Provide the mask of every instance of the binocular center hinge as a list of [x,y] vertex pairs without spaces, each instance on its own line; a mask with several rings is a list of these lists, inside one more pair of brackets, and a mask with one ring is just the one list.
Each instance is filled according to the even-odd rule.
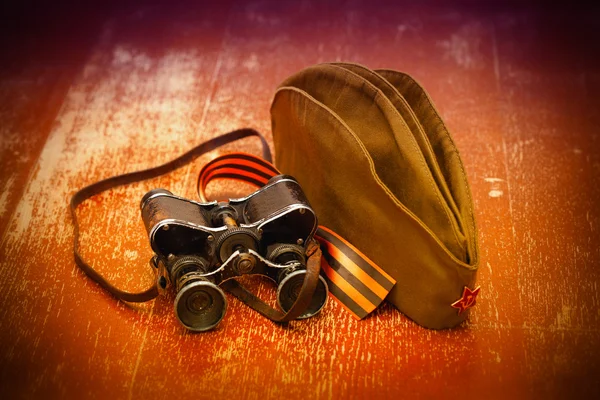
[[248,228],[238,227],[230,227],[228,230],[221,234],[217,240],[215,248],[216,248],[217,254],[221,262],[225,262],[234,252],[238,250],[243,251],[251,249],[258,252],[260,239],[258,235],[252,230]]

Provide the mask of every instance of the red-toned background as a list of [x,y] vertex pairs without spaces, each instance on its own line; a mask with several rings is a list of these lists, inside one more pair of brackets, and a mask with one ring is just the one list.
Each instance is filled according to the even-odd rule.
[[[434,397],[439,398],[564,398],[579,395],[589,398],[600,395],[600,206],[599,111],[598,10],[573,1],[555,7],[538,2],[435,1],[413,2],[305,1],[148,2],[65,4],[28,2],[2,6],[0,93],[0,397],[5,398],[368,398]],[[72,256],[72,228],[67,209],[68,198],[80,187],[112,175],[157,165],[220,133],[246,126],[257,128],[270,138],[269,104],[277,84],[308,64],[340,60],[400,70],[412,74],[427,88],[454,136],[469,176],[480,233],[480,298],[468,322],[453,330],[433,331],[421,328],[387,304],[359,323],[332,300],[319,317],[282,327],[269,322],[232,298],[223,324],[214,332],[192,335],[178,324],[172,312],[172,296],[136,307],[117,302],[75,268]],[[151,253],[137,209],[142,194],[155,187],[163,187],[192,198],[198,167],[215,155],[233,149],[258,153],[258,144],[250,138],[203,157],[194,165],[164,177],[99,196],[82,207],[83,243],[98,270],[126,289],[143,288],[151,279],[146,265]],[[273,286],[255,283],[261,295],[273,299]],[[225,184],[212,186],[213,191],[230,193],[240,189]]]

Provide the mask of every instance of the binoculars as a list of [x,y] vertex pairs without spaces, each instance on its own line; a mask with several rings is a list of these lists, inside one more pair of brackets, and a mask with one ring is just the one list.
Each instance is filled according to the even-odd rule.
[[[277,301],[282,310],[287,312],[296,301],[306,274],[306,251],[317,229],[317,219],[298,182],[291,176],[279,175],[270,179],[267,184],[247,197],[228,201],[203,203],[179,197],[164,189],[154,189],[143,196],[141,203],[141,214],[155,255],[150,262],[158,269],[158,287],[165,290],[171,285],[176,292],[174,308],[176,316],[183,326],[194,331],[207,331],[217,326],[226,313],[227,299],[220,285],[227,280],[246,274],[258,274],[268,277],[278,285]],[[318,313],[326,303],[328,288],[324,279],[320,276],[309,306],[299,318],[308,318]]]

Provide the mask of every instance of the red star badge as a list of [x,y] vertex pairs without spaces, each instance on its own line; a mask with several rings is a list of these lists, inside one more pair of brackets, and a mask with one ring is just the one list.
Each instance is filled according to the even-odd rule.
[[476,289],[472,290],[465,286],[463,291],[462,298],[452,304],[451,306],[458,309],[458,313],[459,315],[464,311],[472,307],[476,304],[476,298],[481,288],[477,287]]

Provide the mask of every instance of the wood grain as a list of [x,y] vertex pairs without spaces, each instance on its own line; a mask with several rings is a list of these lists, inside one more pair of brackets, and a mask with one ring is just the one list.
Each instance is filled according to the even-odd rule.
[[[599,63],[580,40],[594,25],[594,16],[510,4],[496,9],[473,7],[471,2],[410,4],[344,2],[234,2],[206,5],[141,4],[109,13],[81,46],[81,55],[59,88],[45,83],[37,88],[14,73],[4,74],[0,83],[3,129],[1,138],[0,257],[0,397],[5,398],[355,398],[441,397],[538,398],[594,397],[600,394],[600,250],[600,215],[599,102],[594,94],[600,87]],[[314,63],[338,60],[407,71],[427,88],[449,126],[465,164],[473,192],[482,258],[479,276],[482,294],[468,322],[453,330],[433,331],[421,328],[387,303],[364,321],[356,321],[332,300],[319,316],[284,327],[269,322],[231,297],[226,318],[216,331],[190,335],[173,316],[172,295],[136,306],[121,304],[87,279],[74,265],[72,257],[72,228],[67,209],[68,198],[82,186],[112,175],[157,165],[220,133],[247,126],[262,130],[270,140],[269,104],[277,84],[296,71]],[[139,199],[148,190],[161,186],[185,197],[194,197],[196,173],[213,154],[167,176],[105,193],[83,204],[80,212],[85,252],[96,268],[125,289],[143,288],[152,278],[147,263],[151,253],[138,210]],[[259,153],[258,143],[249,138],[216,151],[242,150]],[[259,295],[272,301],[274,288],[267,282],[252,282]],[[240,193],[248,189],[224,184],[212,186],[214,192]],[[38,102],[19,100],[18,93],[42,94]],[[27,79],[44,79],[45,71],[31,69]],[[57,112],[40,111],[53,101]]]

